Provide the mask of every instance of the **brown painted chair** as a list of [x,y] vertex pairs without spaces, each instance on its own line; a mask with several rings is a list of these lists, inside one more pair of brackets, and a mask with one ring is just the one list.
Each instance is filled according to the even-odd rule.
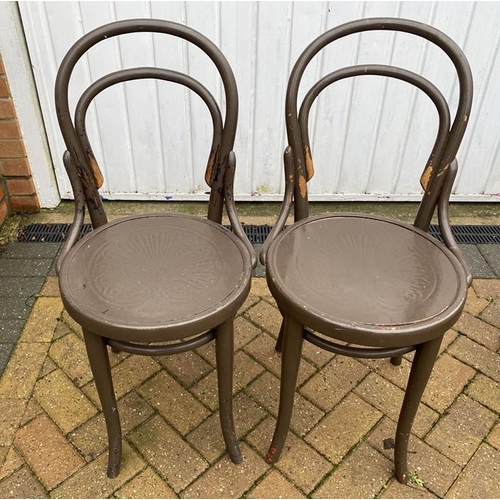
[[[299,57],[290,75],[286,96],[286,121],[289,145],[284,156],[286,179],[285,197],[278,220],[262,250],[261,261],[266,264],[268,285],[284,317],[277,345],[277,351],[282,350],[281,390],[277,425],[267,457],[269,464],[279,459],[289,427],[303,340],[335,353],[360,358],[390,357],[393,364],[400,364],[402,354],[416,351],[397,428],[395,451],[396,478],[405,483],[407,472],[407,445],[414,417],[435,361],[444,334],[460,317],[472,279],[451,232],[448,217],[448,201],[457,169],[456,154],[468,121],[472,98],[472,77],[466,58],[458,46],[444,34],[434,28],[414,21],[388,18],[384,19],[366,19],[350,22],[325,32],[310,44]],[[378,75],[408,82],[427,94],[437,109],[439,126],[435,143],[421,179],[424,194],[413,225],[371,215],[356,213],[335,213],[309,217],[307,181],[314,175],[308,132],[309,113],[316,96],[329,85],[345,78]],[[460,94],[457,112],[452,125],[447,103],[437,88],[424,78],[404,69],[383,65],[351,66],[334,71],[317,82],[306,94],[298,112],[298,94],[302,76],[311,59],[328,44],[351,34],[374,30],[390,30],[410,33],[425,38],[438,46],[449,56],[457,70]],[[426,233],[437,206],[440,231],[446,244],[441,244]],[[293,201],[295,222],[282,232]]]
[[[164,20],[138,19],[115,22],[96,29],[81,38],[69,51],[60,65],[55,86],[55,97],[59,124],[67,149],[63,159],[75,196],[75,216],[71,230],[58,258],[57,265],[62,299],[67,312],[82,326],[87,351],[106,422],[109,442],[108,477],[115,477],[119,472],[121,456],[121,429],[108,356],[108,346],[116,350],[151,356],[174,354],[194,349],[215,339],[221,426],[228,453],[234,463],[240,463],[242,458],[234,430],[232,408],[233,344],[233,322],[235,314],[249,293],[254,252],[236,216],[232,191],[235,163],[233,150],[238,110],[238,98],[236,84],[231,68],[219,49],[203,35],[185,26]],[[211,189],[207,218],[184,215],[163,214],[131,216],[108,223],[98,189],[102,183],[102,177],[88,140],[85,124],[86,113],[91,102],[101,91],[117,83],[146,78],[152,78],[183,85],[200,96],[208,107],[213,124],[213,138],[205,179]],[[77,103],[73,121],[68,104],[68,87],[75,64],[92,47],[104,39],[135,32],[160,33],[184,39],[198,47],[212,60],[221,77],[225,94],[224,122],[216,101],[204,86],[187,75],[161,68],[142,67],[117,71],[104,76],[88,87]],[[94,230],[78,241],[86,207]],[[235,235],[221,226],[224,203]]]

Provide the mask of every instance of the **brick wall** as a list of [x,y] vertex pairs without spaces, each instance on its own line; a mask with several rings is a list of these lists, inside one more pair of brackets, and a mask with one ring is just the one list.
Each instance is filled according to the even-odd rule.
[[0,227],[11,212],[35,212],[41,210],[24,144],[17,116],[1,54],[0,52]]

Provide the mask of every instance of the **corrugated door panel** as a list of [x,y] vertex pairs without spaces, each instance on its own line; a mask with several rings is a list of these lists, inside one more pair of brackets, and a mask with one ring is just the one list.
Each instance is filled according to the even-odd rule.
[[[409,18],[428,23],[447,33],[463,48],[471,64],[475,82],[475,100],[466,137],[458,156],[461,169],[454,191],[456,200],[500,200],[500,85],[500,3],[496,2],[163,2],[123,2],[19,2],[58,181],[63,198],[71,196],[61,158],[64,148],[57,125],[53,101],[53,86],[58,65],[71,44],[91,29],[119,18],[156,17],[184,23],[202,32],[223,50],[234,71],[240,95],[240,112],[235,149],[237,157],[236,193],[239,200],[279,200],[283,189],[282,153],[286,143],[284,104],[288,76],[298,55],[319,33],[353,19],[384,16]],[[319,96],[310,116],[311,143],[317,172],[310,184],[311,200],[417,200],[422,192],[418,181],[431,149],[437,126],[435,107],[425,95],[403,82],[370,76],[339,82]],[[106,180],[102,190],[102,196],[115,199],[206,199],[204,176],[212,128],[208,111],[197,96],[169,82],[139,81],[104,91],[89,112],[88,121],[94,147]],[[455,109],[458,95],[453,66],[437,47],[404,33],[365,33],[342,40],[316,57],[306,72],[300,95],[319,77],[342,66],[372,62],[391,64],[422,73],[440,87]],[[72,104],[89,82],[109,71],[139,65],[159,65],[186,72],[203,82],[219,99],[223,92],[215,70],[197,48],[177,40],[169,45],[164,35],[137,34],[102,42],[78,63],[71,93]]]

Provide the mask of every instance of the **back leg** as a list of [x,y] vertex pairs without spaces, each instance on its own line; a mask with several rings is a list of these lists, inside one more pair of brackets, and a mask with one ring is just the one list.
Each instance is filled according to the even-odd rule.
[[426,386],[433,368],[439,349],[442,340],[442,336],[438,338],[417,346],[411,370],[405,395],[398,422],[396,434],[395,454],[394,455],[396,479],[401,483],[406,483],[408,470],[407,459],[407,451],[409,438],[414,418],[418,409],[421,398]]
[[102,407],[107,429],[109,447],[108,464],[107,477],[114,478],[119,474],[122,450],[122,444],[121,429],[116,399],[114,391],[106,342],[104,338],[85,330],[83,330],[85,343],[90,365],[94,378],[97,390]]
[[235,432],[233,417],[233,398],[232,394],[233,386],[234,339],[233,326],[234,322],[232,317],[217,328],[216,335],[216,360],[218,381],[219,409],[222,432],[228,453],[233,463],[238,464],[243,460]]
[[289,428],[292,414],[297,378],[301,357],[303,341],[303,325],[287,315],[284,320],[283,339],[283,351],[281,363],[281,379],[279,409],[276,427],[270,448],[266,456],[266,461],[271,464],[275,463],[280,457]]

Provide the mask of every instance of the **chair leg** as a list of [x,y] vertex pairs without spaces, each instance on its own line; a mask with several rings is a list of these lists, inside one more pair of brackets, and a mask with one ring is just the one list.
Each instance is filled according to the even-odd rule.
[[233,369],[234,347],[233,324],[233,317],[217,328],[216,335],[216,359],[218,382],[219,408],[221,426],[226,448],[233,463],[240,464],[243,460],[235,432],[233,417],[233,398],[232,394],[233,386]]
[[407,480],[408,465],[407,464],[407,451],[409,438],[414,418],[418,409],[421,398],[426,386],[433,368],[439,349],[442,339],[442,335],[436,339],[427,342],[418,346],[416,350],[403,403],[398,422],[396,434],[395,452],[394,455],[396,479],[401,483],[405,484]]
[[277,462],[281,454],[289,428],[292,414],[297,378],[301,357],[303,341],[303,326],[290,316],[286,316],[284,320],[283,349],[281,368],[281,380],[279,409],[276,427],[270,448],[266,456],[266,461],[271,464]]
[[91,369],[103,410],[107,429],[109,447],[108,464],[107,477],[114,478],[119,474],[122,450],[122,442],[121,429],[116,399],[114,391],[106,342],[103,338],[88,331],[84,330],[84,339]]
[[282,353],[283,346],[283,342],[284,322],[284,318],[281,323],[280,329],[277,341],[275,347],[275,351],[278,353]]
[[395,366],[400,366],[402,362],[402,356],[395,356],[390,359],[391,364]]
[[283,342],[284,322],[285,314],[280,308],[280,312],[282,316],[282,320],[278,337],[275,347],[275,350],[278,354],[282,352]]

